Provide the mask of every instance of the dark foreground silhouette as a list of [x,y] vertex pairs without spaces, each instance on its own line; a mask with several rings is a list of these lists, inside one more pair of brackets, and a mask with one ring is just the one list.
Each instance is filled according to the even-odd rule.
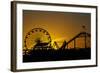
[[57,50],[51,49],[47,50],[45,49],[39,50],[41,49],[36,50],[32,50],[29,55],[23,55],[23,62],[34,62],[47,61],[55,61],[68,60],[76,60],[87,59],[91,59],[91,49],[89,48],[83,48],[79,49],[61,49]]

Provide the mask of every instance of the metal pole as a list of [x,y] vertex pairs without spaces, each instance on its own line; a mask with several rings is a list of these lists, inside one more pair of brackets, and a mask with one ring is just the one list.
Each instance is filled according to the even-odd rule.
[[74,38],[74,48],[76,48],[76,42]]
[[85,34],[85,49],[86,47],[86,32]]

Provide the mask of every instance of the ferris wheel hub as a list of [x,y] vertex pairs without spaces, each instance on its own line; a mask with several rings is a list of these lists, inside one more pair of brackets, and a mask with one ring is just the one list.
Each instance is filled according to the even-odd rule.
[[42,49],[46,48],[45,49],[49,47],[51,47],[51,37],[47,30],[40,28],[34,28],[28,32],[25,37],[25,41],[24,42],[25,48],[30,49],[38,49],[36,48],[41,49],[42,47]]

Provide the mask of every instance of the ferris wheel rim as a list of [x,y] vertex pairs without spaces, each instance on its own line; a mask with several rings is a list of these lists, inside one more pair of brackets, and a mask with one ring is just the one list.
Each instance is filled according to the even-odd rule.
[[48,31],[42,28],[34,28],[30,30],[26,35],[24,40],[26,40],[24,41],[25,45],[24,45],[27,50],[28,48],[26,44],[26,41],[28,34],[29,36],[31,31],[32,32],[34,30],[41,30],[42,32],[42,30],[46,32],[49,36],[50,41],[48,43],[52,44],[51,43],[51,37]]

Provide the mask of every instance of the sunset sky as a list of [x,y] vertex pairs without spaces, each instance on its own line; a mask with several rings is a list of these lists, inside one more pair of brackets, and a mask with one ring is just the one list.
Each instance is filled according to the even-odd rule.
[[85,30],[81,27],[84,25],[85,25],[86,29],[85,31],[89,33],[91,32],[91,14],[87,13],[79,13],[63,12],[59,12],[43,11],[37,11],[23,10],[23,38],[25,38],[27,31],[28,33],[31,29],[36,28],[42,28],[48,31],[52,39],[52,41],[54,41],[61,42],[65,40],[68,41],[72,38],[77,34]]

